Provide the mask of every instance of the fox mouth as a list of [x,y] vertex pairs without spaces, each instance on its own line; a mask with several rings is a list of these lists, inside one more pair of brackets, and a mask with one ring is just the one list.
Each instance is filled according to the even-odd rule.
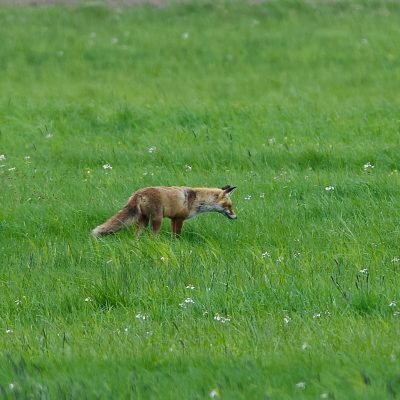
[[236,219],[237,217],[235,213],[233,211],[225,210],[224,213],[224,215],[230,219]]

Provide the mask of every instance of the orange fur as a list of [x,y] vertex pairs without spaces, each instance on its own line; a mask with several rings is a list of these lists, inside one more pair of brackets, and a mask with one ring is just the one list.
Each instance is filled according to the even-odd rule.
[[215,211],[223,214],[230,219],[237,219],[232,207],[230,196],[235,187],[227,186],[221,189],[215,188],[196,188],[172,186],[173,187],[159,186],[157,187],[148,187],[140,189],[133,194],[124,208],[104,223],[96,227],[91,233],[95,236],[99,236],[113,233],[119,230],[123,227],[135,222],[137,229],[137,234],[151,222],[154,233],[158,233],[163,218],[170,218],[172,222],[172,232],[175,234],[180,234],[184,220],[191,218],[201,213]]

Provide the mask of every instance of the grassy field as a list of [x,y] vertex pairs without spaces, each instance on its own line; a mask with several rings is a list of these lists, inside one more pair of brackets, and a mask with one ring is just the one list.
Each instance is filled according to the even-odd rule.
[[[400,251],[399,242],[400,98],[399,3],[371,1],[314,1],[249,3],[215,1],[162,6],[106,7],[89,4],[72,7],[0,6],[0,397],[15,399],[112,399],[116,398],[183,399],[221,398],[226,399],[379,399],[400,397]],[[166,220],[158,238],[146,233],[135,242],[129,229],[101,240],[90,237],[90,231],[120,208],[137,188],[153,185],[223,186],[228,184],[239,186],[232,197],[238,221],[231,221],[218,214],[203,215],[186,223],[180,240],[171,238]]]

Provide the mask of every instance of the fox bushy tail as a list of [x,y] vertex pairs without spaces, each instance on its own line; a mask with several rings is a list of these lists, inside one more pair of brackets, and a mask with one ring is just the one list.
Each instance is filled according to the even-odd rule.
[[100,236],[109,234],[114,233],[118,231],[124,227],[129,225],[136,219],[137,213],[137,207],[133,207],[128,204],[122,209],[104,223],[98,226],[91,231],[94,236]]

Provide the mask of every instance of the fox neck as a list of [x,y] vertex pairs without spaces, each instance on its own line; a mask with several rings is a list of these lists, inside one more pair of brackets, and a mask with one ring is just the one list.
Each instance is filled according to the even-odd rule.
[[223,207],[215,203],[215,200],[197,200],[193,205],[192,209],[189,214],[188,219],[193,217],[199,214],[207,212],[221,212],[223,211]]

